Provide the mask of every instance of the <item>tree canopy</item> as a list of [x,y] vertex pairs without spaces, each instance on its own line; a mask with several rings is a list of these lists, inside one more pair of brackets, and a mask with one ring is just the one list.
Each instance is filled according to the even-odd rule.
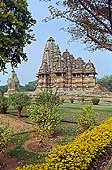
[[[21,92],[31,91],[35,91],[35,90],[37,86],[37,80],[36,80],[29,82],[23,86],[21,84],[19,90]],[[0,86],[0,92],[7,92],[8,88],[8,85],[4,85]]]
[[10,94],[8,100],[9,105],[16,107],[18,111],[19,116],[21,116],[21,114],[23,107],[25,107],[31,104],[31,99],[27,94],[23,93],[13,93],[15,94]]
[[45,21],[48,22],[49,20],[62,18],[60,19],[62,19],[69,22],[69,26],[66,28],[61,28],[65,31],[68,32],[71,36],[71,41],[75,41],[79,39],[84,43],[87,44],[87,49],[93,51],[99,49],[106,49],[110,51],[112,51],[112,1],[110,0],[69,0],[57,1],[55,6],[52,0],[48,0],[48,1],[52,1],[52,5],[49,6],[50,16],[45,18]]
[[110,76],[105,76],[100,79],[97,80],[97,83],[109,90],[111,93],[112,91],[112,75],[108,75]]
[[20,91],[26,92],[24,91],[35,91],[35,90],[37,86],[37,80],[36,80],[29,82],[23,86],[20,86]]
[[28,7],[27,0],[0,0],[0,71],[4,71],[6,67],[6,63],[10,63],[12,67],[17,67],[18,63],[21,63],[22,60],[26,61],[27,60],[27,56],[25,52],[23,50],[26,45],[31,44],[32,40],[34,40],[34,35],[31,34],[32,30],[31,28],[36,22],[32,17],[30,11],[29,13]]

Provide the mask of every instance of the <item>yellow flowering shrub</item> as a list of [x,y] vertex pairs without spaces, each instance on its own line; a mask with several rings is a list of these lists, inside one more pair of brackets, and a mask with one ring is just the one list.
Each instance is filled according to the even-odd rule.
[[43,170],[44,168],[44,164],[38,165],[34,165],[30,164],[32,165],[27,165],[22,167],[22,169],[19,167],[15,169],[17,170]]
[[112,142],[112,118],[110,118],[107,120],[102,124],[98,126],[97,126],[91,130],[89,130],[80,135],[77,139],[73,141],[73,142],[63,146],[58,146],[58,148],[53,150],[51,154],[50,153],[46,159],[46,163],[41,165],[29,165],[25,166],[22,168],[17,168],[17,170],[61,170],[86,170],[98,160],[99,157],[103,155],[110,149]]

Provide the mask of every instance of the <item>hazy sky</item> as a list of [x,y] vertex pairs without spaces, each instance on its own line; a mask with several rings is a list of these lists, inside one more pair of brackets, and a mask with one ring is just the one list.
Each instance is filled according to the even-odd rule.
[[[27,53],[29,61],[25,62],[24,62],[15,69],[16,72],[20,81],[20,84],[23,85],[29,82],[30,81],[36,80],[36,75],[40,66],[42,59],[42,57],[46,41],[50,36],[54,37],[55,41],[59,45],[61,52],[64,52],[66,48],[67,49],[68,49],[70,53],[74,55],[75,59],[76,58],[80,56],[86,61],[91,60],[94,64],[96,68],[98,75],[97,77],[100,78],[104,76],[104,75],[108,75],[112,74],[112,53],[104,50],[105,51],[97,51],[93,53],[84,50],[85,46],[79,42],[68,44],[68,40],[70,39],[70,36],[66,33],[60,30],[61,27],[66,26],[64,22],[64,21],[55,20],[47,23],[42,22],[42,19],[49,15],[48,8],[46,7],[50,4],[48,3],[39,2],[39,0],[28,0],[29,6],[29,10],[31,11],[33,18],[37,19],[37,24],[33,28],[36,39],[36,42],[33,42],[32,45],[28,46],[25,50]],[[7,83],[8,77],[11,71],[10,65],[6,66],[9,67],[7,68],[8,74],[2,75],[4,74],[0,73],[0,81],[1,79],[0,85],[8,84]]]

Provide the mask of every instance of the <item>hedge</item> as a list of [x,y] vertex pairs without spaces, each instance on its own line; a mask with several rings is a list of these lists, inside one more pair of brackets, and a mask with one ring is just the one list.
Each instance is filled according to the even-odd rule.
[[86,131],[73,141],[73,142],[63,146],[58,146],[58,148],[53,150],[51,154],[50,153],[46,159],[46,163],[39,165],[27,165],[22,168],[18,167],[17,170],[86,170],[90,168],[96,162],[97,162],[100,157],[104,155],[110,150],[112,142],[112,118],[110,118],[107,120],[102,124],[98,126],[97,126],[91,130]]

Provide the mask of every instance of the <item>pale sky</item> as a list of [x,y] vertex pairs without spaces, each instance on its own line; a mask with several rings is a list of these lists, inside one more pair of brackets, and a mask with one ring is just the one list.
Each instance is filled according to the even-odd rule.
[[[17,74],[21,85],[23,85],[29,82],[30,81],[36,80],[36,74],[38,71],[41,64],[44,48],[47,40],[51,35],[55,40],[56,42],[59,46],[62,53],[66,50],[67,48],[70,53],[74,55],[75,58],[79,57],[79,56],[83,58],[83,60],[87,62],[90,59],[94,64],[96,68],[97,73],[98,73],[97,77],[100,78],[104,76],[104,75],[108,75],[112,74],[112,52],[106,51],[107,50],[101,51],[97,51],[93,53],[90,52],[86,50],[84,50],[85,46],[79,42],[68,44],[68,39],[69,41],[70,37],[66,32],[60,31],[60,28],[67,25],[63,22],[65,21],[57,20],[51,21],[47,23],[42,22],[42,18],[43,19],[50,14],[49,13],[47,6],[49,5],[49,3],[41,2],[38,0],[28,0],[29,5],[29,9],[32,14],[33,18],[37,20],[37,24],[33,28],[36,39],[36,42],[33,42],[32,45],[26,46],[28,47],[24,50],[27,52],[28,58],[29,60],[26,62],[24,62],[20,65],[15,70]],[[11,71],[11,68],[9,64],[7,67],[8,74],[2,75],[4,74],[0,73],[0,85],[4,85],[7,84],[8,77]]]

